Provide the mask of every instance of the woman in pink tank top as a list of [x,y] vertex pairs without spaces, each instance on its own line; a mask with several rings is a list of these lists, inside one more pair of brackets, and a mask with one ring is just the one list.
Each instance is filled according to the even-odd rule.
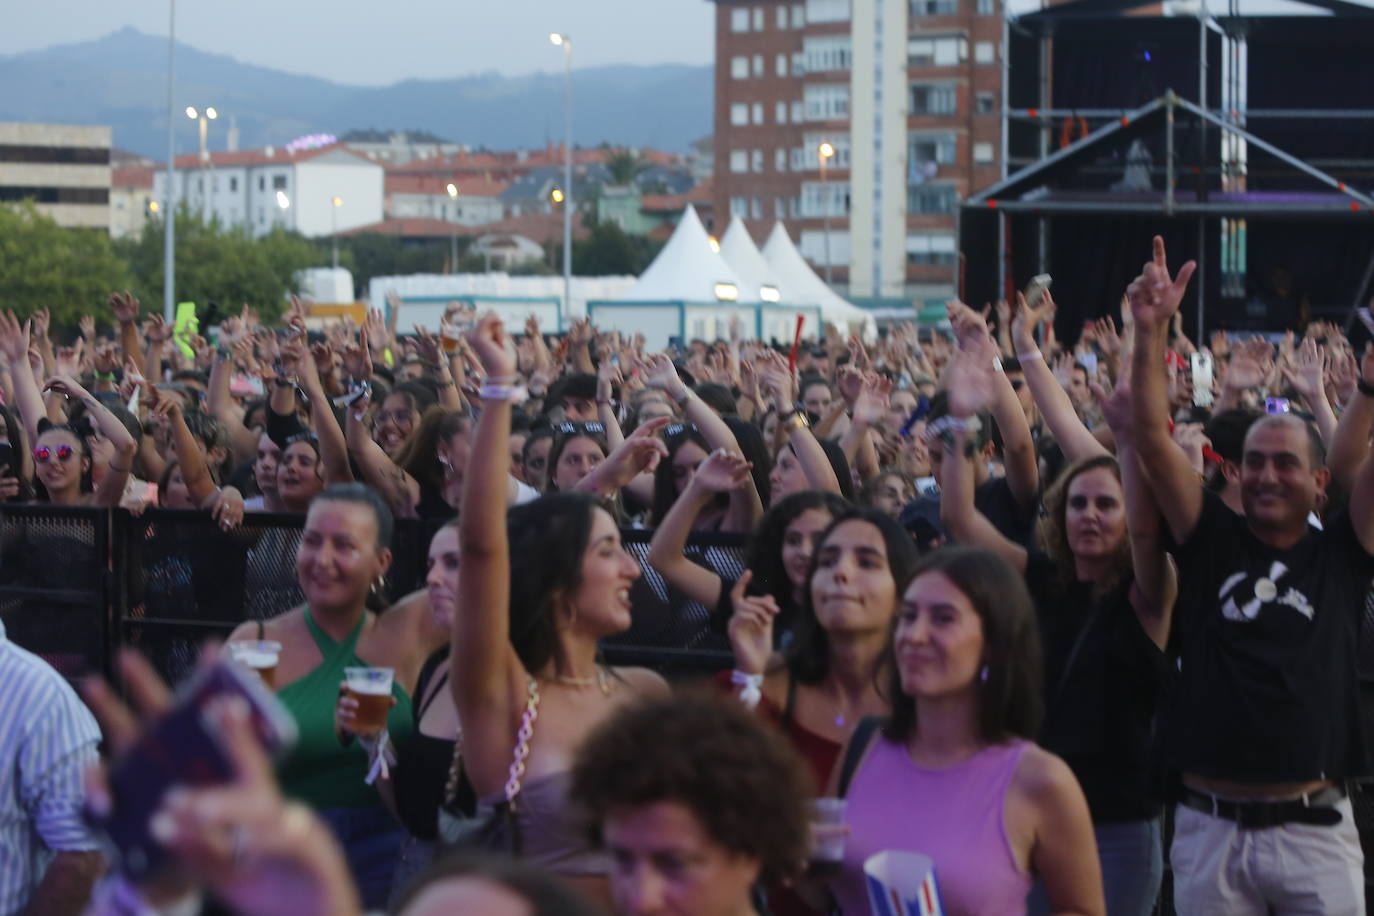
[[1022,578],[1000,557],[983,549],[944,548],[923,559],[902,601],[894,631],[893,713],[862,758],[848,787],[846,821],[850,829],[842,870],[831,888],[845,916],[871,913],[863,872],[864,861],[884,849],[919,852],[932,858],[945,914],[1021,914],[1034,876],[1042,878],[1055,913],[1102,914],[1105,910],[1099,864],[1086,799],[1065,762],[1031,743],[1041,715],[1039,646],[1031,602]]

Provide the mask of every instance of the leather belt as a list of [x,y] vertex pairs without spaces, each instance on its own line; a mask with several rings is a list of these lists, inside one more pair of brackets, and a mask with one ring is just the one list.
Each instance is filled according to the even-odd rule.
[[1264,829],[1294,823],[1322,826],[1336,826],[1344,817],[1334,806],[1348,795],[1345,788],[1340,786],[1327,787],[1300,797],[1278,801],[1235,801],[1196,791],[1184,786],[1178,802],[1188,807],[1221,819],[1233,822],[1242,829]]

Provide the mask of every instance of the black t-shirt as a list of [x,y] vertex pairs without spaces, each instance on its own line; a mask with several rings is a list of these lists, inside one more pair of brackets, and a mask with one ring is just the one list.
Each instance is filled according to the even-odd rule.
[[1369,756],[1362,737],[1356,670],[1356,637],[1364,600],[1374,573],[1374,559],[1361,547],[1345,511],[1331,516],[1324,531],[1312,530],[1288,551],[1269,547],[1253,536],[1243,518],[1229,510],[1217,496],[1207,492],[1197,527],[1174,553],[1179,569],[1180,600],[1175,616],[1180,648],[1180,682],[1167,724],[1167,762],[1178,772],[1236,781],[1281,782],[1356,778],[1369,774]]
[[1130,578],[1094,601],[1092,583],[1063,584],[1054,560],[1035,550],[1028,554],[1025,579],[1036,605],[1044,649],[1047,713],[1040,737],[1040,745],[1066,759],[1085,792],[1094,822],[1116,822],[1148,819],[1160,814],[1160,787],[1156,778],[1154,740],[1156,717],[1171,674],[1166,656],[1144,631],[1130,602]]
[[[1035,508],[1023,508],[1013,494],[1005,477],[991,477],[975,489],[974,498],[975,508],[1001,533],[1010,540],[1022,545],[1030,545],[1032,538],[1035,519]],[[899,518],[901,524],[908,528],[921,519],[931,522],[932,526],[938,526],[940,493],[920,495],[904,507]]]

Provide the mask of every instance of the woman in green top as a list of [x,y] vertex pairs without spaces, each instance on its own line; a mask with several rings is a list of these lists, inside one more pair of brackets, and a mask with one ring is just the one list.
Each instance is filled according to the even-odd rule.
[[404,833],[380,804],[373,788],[365,783],[369,765],[368,754],[356,741],[345,748],[335,733],[334,710],[346,666],[388,667],[395,670],[388,726],[393,741],[401,740],[412,728],[411,692],[424,659],[447,635],[434,629],[423,602],[406,602],[379,616],[366,608],[368,596],[391,564],[392,513],[374,492],[361,484],[340,484],[326,489],[311,502],[297,556],[297,576],[308,603],[262,624],[243,623],[230,639],[266,638],[283,645],[274,679],[279,697],[293,714],[299,729],[299,743],[280,766],[279,775],[285,793],[310,805],[330,824],[344,847],[367,907],[384,907]]

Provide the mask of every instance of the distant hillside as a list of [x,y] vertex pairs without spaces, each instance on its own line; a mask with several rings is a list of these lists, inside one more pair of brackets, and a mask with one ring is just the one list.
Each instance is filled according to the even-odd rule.
[[[284,143],[300,135],[319,132],[340,134],[352,128],[423,129],[451,140],[491,148],[539,146],[562,138],[562,73],[513,77],[485,74],[451,80],[411,80],[383,88],[356,87],[246,64],[177,44],[177,111],[188,105],[217,107],[222,117],[235,116],[243,148]],[[115,147],[162,159],[166,149],[166,40],[127,28],[97,40],[0,58],[0,120],[112,125]],[[652,67],[615,66],[574,70],[575,138],[578,145],[619,144],[685,152],[691,142],[712,130],[712,74],[710,66],[665,65]],[[178,154],[193,151],[198,141],[194,125],[183,117],[177,127]],[[212,125],[211,148],[224,149],[227,119]]]

